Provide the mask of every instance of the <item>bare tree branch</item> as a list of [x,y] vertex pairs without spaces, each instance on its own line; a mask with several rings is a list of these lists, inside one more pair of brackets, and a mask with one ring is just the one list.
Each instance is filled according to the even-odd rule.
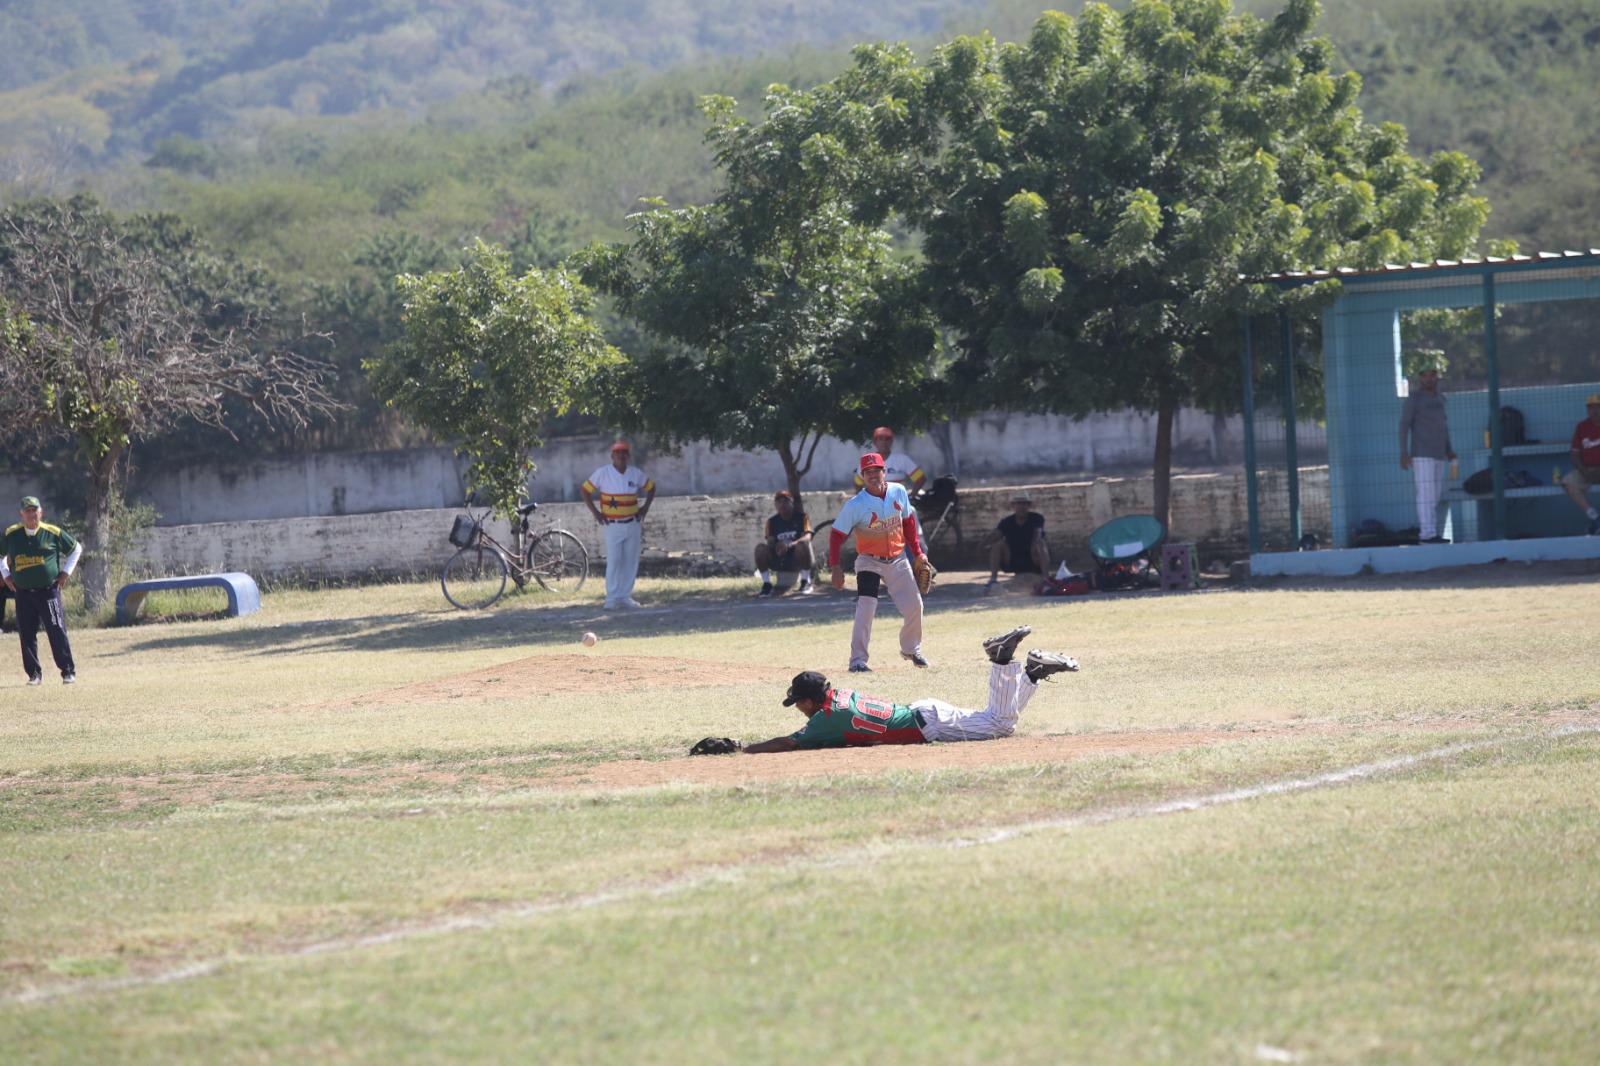
[[85,541],[91,553],[104,547],[104,513],[115,486],[115,463],[131,443],[192,420],[233,433],[227,423],[229,401],[236,401],[270,423],[302,428],[343,408],[330,392],[332,366],[299,350],[320,337],[308,332],[291,341],[277,336],[260,294],[235,283],[248,274],[209,253],[189,236],[177,241],[142,236],[135,220],[116,220],[88,198],[14,205],[0,215],[0,293],[14,318],[24,315],[28,328],[0,332],[0,440],[25,442],[42,431],[76,437],[90,465],[89,527]]

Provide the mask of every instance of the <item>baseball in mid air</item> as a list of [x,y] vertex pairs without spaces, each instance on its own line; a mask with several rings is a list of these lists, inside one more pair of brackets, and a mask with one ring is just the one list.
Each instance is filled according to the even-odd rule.
[[592,647],[598,643],[598,637],[593,631],[586,631],[581,638],[581,643],[586,647]]

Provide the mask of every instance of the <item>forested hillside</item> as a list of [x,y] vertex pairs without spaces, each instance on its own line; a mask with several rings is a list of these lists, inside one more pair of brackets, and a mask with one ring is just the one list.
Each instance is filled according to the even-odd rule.
[[37,183],[142,150],[171,135],[226,142],[246,141],[287,118],[354,114],[375,109],[411,110],[508,78],[548,91],[578,78],[626,67],[659,70],[715,57],[787,50],[798,45],[835,45],[882,37],[921,37],[937,31],[952,13],[981,6],[981,0],[902,0],[866,5],[851,0],[580,0],[9,0],[0,6],[0,156],[9,171]]

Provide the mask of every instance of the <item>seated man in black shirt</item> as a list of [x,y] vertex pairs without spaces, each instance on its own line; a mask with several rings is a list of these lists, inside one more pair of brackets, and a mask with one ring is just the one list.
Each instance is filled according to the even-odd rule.
[[986,593],[992,591],[998,585],[998,572],[1002,567],[1010,573],[1050,573],[1049,551],[1044,532],[1044,516],[1031,510],[1032,500],[1025,494],[1020,494],[1012,499],[1013,514],[1005,516],[984,540],[990,549],[991,574],[985,589]]
[[787,490],[780,490],[774,496],[777,512],[766,521],[764,541],[755,549],[755,562],[762,581],[761,597],[774,595],[773,572],[799,575],[798,594],[807,595],[813,591],[812,578],[813,559],[812,540],[813,532],[807,515],[796,508],[793,498]]

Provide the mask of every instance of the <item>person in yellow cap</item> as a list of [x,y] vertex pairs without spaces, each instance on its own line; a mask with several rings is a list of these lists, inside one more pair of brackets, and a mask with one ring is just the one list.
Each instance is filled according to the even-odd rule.
[[54,661],[65,684],[75,683],[75,666],[67,634],[61,591],[82,555],[82,546],[60,527],[44,522],[40,500],[32,495],[21,499],[21,521],[7,528],[0,538],[0,578],[16,597],[18,627],[23,663],[30,685],[42,684],[42,669],[37,650],[37,636],[41,623],[46,630]]
[[1587,417],[1575,426],[1571,444],[1572,470],[1565,475],[1562,482],[1569,497],[1586,516],[1588,535],[1600,535],[1600,513],[1588,500],[1587,491],[1600,484],[1600,392],[1588,396],[1586,401]]

